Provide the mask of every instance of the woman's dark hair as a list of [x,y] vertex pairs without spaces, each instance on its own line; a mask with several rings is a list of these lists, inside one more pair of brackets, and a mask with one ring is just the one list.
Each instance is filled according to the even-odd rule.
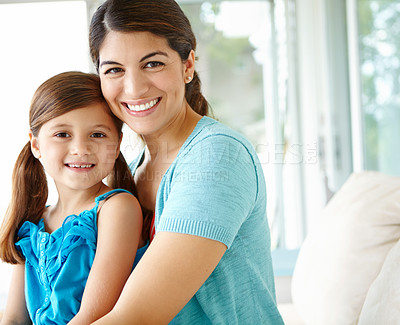
[[[189,21],[177,3],[173,0],[107,0],[95,12],[90,25],[89,41],[91,57],[97,69],[99,68],[99,51],[107,35],[110,31],[123,32],[131,32],[146,31],[165,38],[171,48],[178,53],[184,63],[187,59],[190,51],[196,49],[196,40]],[[187,101],[194,111],[203,116],[209,114],[209,105],[201,92],[201,85],[199,77],[195,70],[192,82],[187,83],[185,95]]]
[[[36,223],[42,218],[45,210],[48,193],[48,189],[46,175],[43,167],[39,160],[33,156],[29,141],[21,152],[15,164],[12,176],[12,195],[0,232],[0,258],[5,262],[15,264],[24,261],[15,246],[18,230],[26,220]],[[29,124],[33,136],[38,136],[41,128],[48,121],[71,111],[98,103],[105,105],[118,131],[122,136],[122,128],[123,122],[114,116],[108,106],[102,94],[98,75],[72,71],[59,74],[45,81],[36,91],[31,102],[29,114]],[[137,195],[133,178],[128,166],[121,152],[115,163],[114,168],[108,180],[110,187],[126,189]]]

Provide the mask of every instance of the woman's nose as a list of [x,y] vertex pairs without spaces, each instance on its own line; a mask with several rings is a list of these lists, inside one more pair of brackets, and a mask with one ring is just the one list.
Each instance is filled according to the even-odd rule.
[[140,98],[147,92],[149,88],[149,84],[148,79],[144,75],[139,72],[133,71],[128,71],[125,73],[124,84],[124,90],[125,94],[129,95],[132,97],[136,98]]

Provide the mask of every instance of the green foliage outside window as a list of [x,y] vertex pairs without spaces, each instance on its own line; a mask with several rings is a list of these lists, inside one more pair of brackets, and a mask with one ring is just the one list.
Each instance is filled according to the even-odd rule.
[[398,34],[400,27],[400,4],[398,0],[358,0],[360,64],[361,68],[362,108],[364,117],[365,147],[365,154],[366,168],[380,171],[395,175],[400,175],[400,52],[400,38]]

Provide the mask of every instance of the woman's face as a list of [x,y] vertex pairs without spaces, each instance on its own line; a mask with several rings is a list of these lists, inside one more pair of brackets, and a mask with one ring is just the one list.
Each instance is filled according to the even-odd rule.
[[184,115],[188,107],[185,97],[185,82],[189,76],[193,76],[194,68],[194,52],[191,52],[187,61],[183,62],[176,51],[172,50],[165,39],[148,32],[115,32],[111,31],[106,37],[99,51],[99,73],[101,80],[102,91],[114,114],[122,120],[137,133],[146,136],[155,136],[178,125],[175,121],[179,120],[179,116]]

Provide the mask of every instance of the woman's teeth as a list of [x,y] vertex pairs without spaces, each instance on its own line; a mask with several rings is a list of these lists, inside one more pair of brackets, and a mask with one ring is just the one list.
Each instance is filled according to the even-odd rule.
[[129,110],[134,111],[138,111],[136,112],[147,110],[151,108],[158,103],[159,99],[155,99],[145,104],[136,105],[132,105],[126,104]]

